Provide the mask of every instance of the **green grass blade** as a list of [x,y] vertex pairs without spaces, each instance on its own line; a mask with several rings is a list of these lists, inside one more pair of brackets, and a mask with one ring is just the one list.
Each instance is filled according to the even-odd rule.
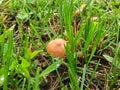
[[4,84],[3,89],[6,90],[8,89],[7,85],[8,87],[8,74],[11,61],[12,54],[13,44],[13,34],[12,29],[14,28],[10,28],[11,32],[9,33],[8,40],[8,47],[5,59],[6,61],[6,63],[4,69],[5,70],[4,73]]
[[84,83],[85,81],[85,76],[87,68],[85,63],[83,70],[82,78],[80,90],[83,90]]
[[63,61],[61,60],[59,60],[55,62],[49,66],[43,71],[42,72],[42,73],[38,76],[43,77],[55,70],[61,65]]
[[39,71],[40,73],[39,67],[36,72],[35,81],[34,90],[40,90],[39,87],[39,80],[40,82],[39,75]]

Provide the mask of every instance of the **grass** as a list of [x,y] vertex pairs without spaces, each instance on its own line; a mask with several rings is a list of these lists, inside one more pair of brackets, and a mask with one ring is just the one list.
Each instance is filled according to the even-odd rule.
[[[81,0],[22,0],[15,0],[17,1],[11,0],[1,0],[0,3],[0,89],[7,90],[40,90],[38,89],[45,90],[49,89],[54,90],[60,89],[65,90],[92,90],[90,89],[97,90],[97,89],[104,90],[111,90],[116,89],[116,90],[120,89],[119,79],[120,75],[119,71],[120,67],[120,30],[119,26],[120,20],[119,14],[120,8],[120,1],[114,0],[107,1],[105,0],[98,1],[96,0],[87,0],[89,1]],[[66,58],[56,58],[49,55],[46,51],[46,47],[47,43],[56,38],[62,38],[68,41],[65,46],[66,54]],[[84,4],[86,5],[79,14],[75,15],[74,12],[80,8]],[[80,56],[79,51],[81,54]]]

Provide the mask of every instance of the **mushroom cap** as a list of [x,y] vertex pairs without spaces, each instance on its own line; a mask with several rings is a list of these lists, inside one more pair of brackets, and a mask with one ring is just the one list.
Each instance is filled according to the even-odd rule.
[[56,39],[51,41],[47,44],[47,45],[46,49],[48,54],[55,56],[53,57],[58,57],[63,58],[66,54],[65,47],[64,47],[66,43],[67,42],[63,39]]

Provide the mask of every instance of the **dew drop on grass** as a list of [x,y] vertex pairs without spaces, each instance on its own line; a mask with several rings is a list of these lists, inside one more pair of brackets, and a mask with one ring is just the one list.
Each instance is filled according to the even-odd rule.
[[15,81],[15,78],[12,80]]
[[24,75],[25,75],[25,73],[21,73]]
[[55,65],[58,67],[61,65],[59,64]]
[[3,75],[1,76],[0,77],[0,86],[4,84],[4,75]]
[[4,77],[2,77],[1,79],[0,77],[0,81],[4,81]]

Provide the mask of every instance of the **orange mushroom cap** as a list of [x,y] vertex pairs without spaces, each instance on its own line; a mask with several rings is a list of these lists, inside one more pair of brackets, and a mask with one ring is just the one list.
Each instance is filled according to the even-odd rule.
[[66,54],[65,47],[64,47],[66,43],[66,40],[62,39],[56,39],[51,41],[47,44],[47,45],[46,49],[48,54],[55,56],[53,57],[58,57],[63,58]]

